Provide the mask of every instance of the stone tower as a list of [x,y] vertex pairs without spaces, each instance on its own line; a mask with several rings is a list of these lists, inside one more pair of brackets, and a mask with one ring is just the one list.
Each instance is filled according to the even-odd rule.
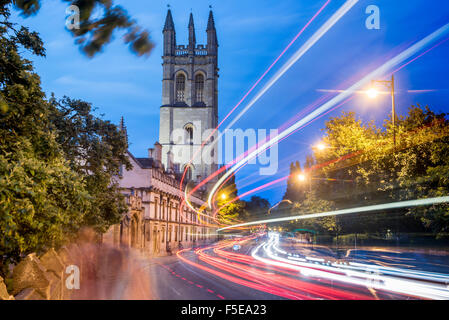
[[[188,26],[188,45],[177,45],[175,28],[170,8],[167,13],[163,34],[164,41],[163,50],[162,104],[160,111],[159,141],[162,146],[162,162],[166,169],[181,172],[188,167],[187,179],[197,181],[203,179],[217,170],[217,146],[210,143],[216,139],[216,134],[206,141],[218,123],[218,79],[217,54],[218,44],[213,14],[210,10],[207,27],[207,45],[196,44],[194,21],[191,13]],[[189,161],[196,152],[197,156],[192,164],[188,165]],[[201,152],[197,152],[204,141],[205,145]]]

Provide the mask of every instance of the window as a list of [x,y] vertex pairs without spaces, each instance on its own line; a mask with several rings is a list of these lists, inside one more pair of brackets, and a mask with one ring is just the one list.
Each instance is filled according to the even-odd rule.
[[195,77],[195,102],[203,102],[204,83],[204,78],[202,74],[197,74]]
[[192,180],[193,176],[193,174],[191,166],[188,166],[187,169],[185,177],[186,180],[188,181]]
[[179,102],[184,102],[185,96],[185,78],[184,74],[178,74],[176,78],[176,101]]
[[193,144],[193,127],[192,125],[188,125],[186,126],[185,127],[185,138],[186,144]]

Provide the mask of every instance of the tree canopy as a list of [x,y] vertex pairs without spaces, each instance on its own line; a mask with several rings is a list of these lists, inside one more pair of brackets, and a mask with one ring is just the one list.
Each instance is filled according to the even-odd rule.
[[60,245],[69,239],[83,226],[91,226],[100,231],[104,231],[111,225],[118,222],[122,213],[126,211],[126,205],[114,179],[122,165],[129,167],[129,163],[126,159],[126,139],[117,126],[92,115],[92,105],[82,101],[65,98],[59,101],[54,98],[47,100],[41,88],[39,76],[35,73],[31,62],[23,58],[20,53],[24,48],[41,57],[45,54],[42,42],[37,33],[31,32],[26,28],[17,29],[8,20],[9,13],[0,13],[4,19],[0,24],[0,231],[2,235],[0,239],[0,272],[5,270],[7,263],[17,261],[25,254],[32,252],[40,252],[50,247]]
[[[145,55],[149,55],[154,46],[153,42],[151,41],[149,32],[138,25],[136,21],[130,17],[125,9],[121,6],[117,5],[111,0],[60,0],[70,6],[76,6],[79,10],[79,28],[72,28],[69,30],[75,39],[76,43],[87,56],[91,57],[100,52],[106,45],[112,41],[114,33],[120,30],[123,30],[123,41],[128,44],[131,51],[139,56]],[[21,11],[22,15],[26,17],[37,14],[41,7],[42,0],[0,0],[0,10],[5,14],[9,14],[9,7],[12,5],[17,9]]]
[[[449,191],[448,169],[449,163],[449,123],[444,113],[435,113],[427,106],[416,105],[409,108],[407,115],[396,119],[396,146],[393,142],[391,118],[384,121],[382,127],[378,127],[372,122],[365,123],[352,112],[342,114],[329,120],[325,123],[323,142],[327,147],[323,150],[314,150],[308,161],[311,165],[307,173],[312,182],[309,192],[296,178],[296,174],[301,170],[298,164],[292,164],[285,197],[297,203],[291,212],[306,211],[312,213],[319,209],[309,210],[311,194],[319,201],[326,201],[330,207],[340,209],[382,203],[448,195]],[[449,229],[449,205],[440,204],[421,208],[393,210],[378,213],[343,216],[338,219],[339,228],[345,233],[385,233],[389,230],[400,232],[431,232],[437,237],[447,236]]]

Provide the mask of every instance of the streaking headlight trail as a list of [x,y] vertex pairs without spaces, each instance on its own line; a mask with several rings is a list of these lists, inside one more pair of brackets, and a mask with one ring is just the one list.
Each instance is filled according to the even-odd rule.
[[375,205],[346,209],[311,214],[290,216],[286,217],[270,219],[261,220],[250,222],[233,225],[217,229],[217,231],[245,226],[256,225],[270,223],[293,220],[309,219],[348,214],[375,211],[400,208],[420,206],[437,204],[449,202],[449,195],[444,197],[429,198],[413,200],[396,202],[384,204]]
[[373,79],[380,78],[390,70],[407,59],[411,58],[415,54],[423,48],[449,33],[449,23],[443,26],[388,61],[353,85],[349,88],[332,99],[282,132],[250,153],[236,164],[222,176],[214,186],[211,191],[208,198],[208,204],[211,209],[212,207],[212,203],[213,195],[224,181],[240,167],[263,151],[270,147],[305,124],[350,96],[350,95],[369,83]]
[[[344,282],[353,285],[357,285],[419,297],[433,299],[449,299],[449,291],[446,285],[449,280],[449,276],[436,273],[403,269],[404,268],[392,268],[373,265],[353,263],[349,265],[345,264],[329,263],[320,263],[320,259],[316,259],[307,257],[304,259],[292,257],[291,254],[277,248],[279,241],[279,234],[275,233],[271,233],[268,241],[261,244],[253,250],[252,255],[253,258],[266,264],[298,271],[304,276],[322,278],[334,281]],[[261,247],[268,258],[264,258],[258,254]],[[283,254],[286,257],[280,257],[279,253]],[[431,282],[424,282],[420,280],[426,280]]]

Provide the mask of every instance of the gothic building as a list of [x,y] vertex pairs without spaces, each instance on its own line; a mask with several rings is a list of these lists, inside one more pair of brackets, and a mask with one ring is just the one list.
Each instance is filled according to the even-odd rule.
[[[201,153],[197,153],[201,145],[210,135],[218,123],[218,93],[217,89],[218,77],[217,57],[218,44],[213,14],[210,10],[207,26],[207,45],[197,44],[193,17],[191,13],[188,28],[188,45],[178,45],[176,41],[176,33],[171,11],[168,11],[163,32],[164,43],[163,48],[162,104],[160,111],[159,141],[162,146],[162,162],[167,169],[174,163],[176,165],[175,170],[185,170],[187,165],[187,177],[192,180],[201,180],[217,170],[217,153],[216,146],[212,144],[215,136],[211,136],[204,147]],[[195,156],[194,161],[190,160]]]
[[[213,15],[210,10],[207,27],[207,45],[197,45],[193,17],[191,13],[188,27],[189,33],[189,42],[187,46],[176,44],[176,34],[171,11],[168,10],[163,31],[164,40],[163,53],[162,105],[160,111],[159,142],[155,143],[153,148],[148,149],[148,157],[137,158],[128,151],[129,159],[133,167],[131,170],[121,169],[119,183],[127,201],[129,210],[124,216],[120,224],[113,226],[103,237],[103,242],[137,248],[151,255],[165,254],[167,248],[177,249],[180,243],[184,248],[214,240],[216,232],[209,211],[203,211],[204,216],[198,216],[194,210],[185,205],[181,209],[186,183],[180,188],[182,173],[187,167],[186,182],[190,181],[189,188],[209,175],[217,169],[217,152],[213,143],[214,135],[204,145],[207,155],[200,155],[198,161],[189,161],[208,136],[210,131],[217,126],[218,118],[217,87],[218,74],[217,59],[218,44]],[[206,200],[207,189],[203,188],[189,198],[190,205],[199,209]],[[123,117],[119,127],[126,133]]]

